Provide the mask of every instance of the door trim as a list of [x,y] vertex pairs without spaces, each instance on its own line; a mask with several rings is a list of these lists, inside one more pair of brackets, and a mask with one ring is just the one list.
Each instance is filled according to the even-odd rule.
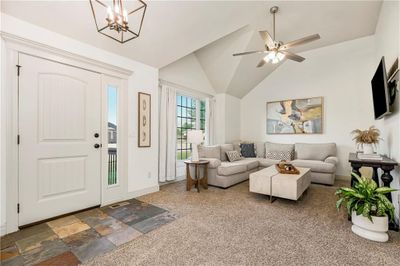
[[49,60],[54,61],[95,72],[109,75],[120,78],[127,79],[134,71],[109,64],[83,56],[78,55],[56,48],[24,38],[8,33],[2,31],[1,36],[5,41],[8,47],[21,52],[38,57]]
[[[18,53],[23,53],[63,64],[85,69],[89,71],[100,73],[123,79],[124,84],[127,84],[127,80],[132,71],[117,67],[55,48],[14,36],[15,35],[2,33],[1,43],[3,44],[0,51],[2,54],[1,58],[2,62],[1,75],[1,100],[1,132],[2,144],[6,147],[1,149],[1,175],[6,176],[5,181],[5,195],[3,196],[6,202],[5,211],[6,215],[5,230],[6,234],[18,231],[19,219],[18,220],[17,205],[19,200],[18,185],[19,180],[18,171],[19,167],[18,154],[19,147],[17,143],[18,127],[19,120],[18,119],[18,78],[17,73],[18,57]],[[23,65],[20,72],[23,73]]]

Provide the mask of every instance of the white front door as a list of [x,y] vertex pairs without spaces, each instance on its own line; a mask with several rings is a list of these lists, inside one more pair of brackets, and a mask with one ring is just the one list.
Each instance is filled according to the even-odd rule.
[[101,148],[95,144],[100,144],[101,136],[95,135],[101,133],[101,75],[93,72],[51,61],[19,53],[19,63],[21,70],[19,80],[19,133],[20,137],[19,154],[19,202],[20,206],[19,221],[20,226],[75,211],[98,205],[101,201]]

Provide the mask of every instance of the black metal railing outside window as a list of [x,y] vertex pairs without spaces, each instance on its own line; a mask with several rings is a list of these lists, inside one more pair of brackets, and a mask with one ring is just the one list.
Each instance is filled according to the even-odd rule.
[[108,183],[109,185],[118,183],[117,182],[117,149],[115,148],[108,148]]

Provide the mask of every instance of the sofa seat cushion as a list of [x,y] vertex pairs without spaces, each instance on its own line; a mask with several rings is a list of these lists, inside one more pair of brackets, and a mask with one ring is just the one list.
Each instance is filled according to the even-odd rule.
[[220,166],[217,169],[217,171],[218,175],[225,176],[234,175],[232,174],[242,173],[247,171],[247,165],[245,161],[243,160],[239,160],[241,161],[229,162],[222,162]]
[[293,160],[292,163],[294,166],[299,167],[310,168],[312,172],[329,173],[333,173],[336,171],[336,167],[334,164],[328,163],[322,161],[312,160],[304,160],[296,159],[298,160]]
[[280,160],[271,159],[267,159],[263,158],[261,159],[259,159],[259,166],[264,168],[269,167],[280,162]]
[[257,158],[244,158],[242,161],[246,163],[247,167],[247,170],[250,170],[258,168],[259,164],[259,159]]
[[199,158],[202,160],[207,160],[209,161],[208,168],[211,169],[215,169],[219,166],[221,165],[221,161],[219,159],[211,158]]

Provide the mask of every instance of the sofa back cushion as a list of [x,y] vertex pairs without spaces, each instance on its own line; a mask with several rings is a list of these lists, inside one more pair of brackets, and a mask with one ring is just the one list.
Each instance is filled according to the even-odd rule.
[[290,153],[290,160],[294,159],[294,144],[284,144],[278,143],[266,142],[265,145],[265,153],[266,155],[272,152],[274,153],[279,152]]
[[213,146],[204,146],[200,145],[198,148],[199,156],[201,158],[215,158],[221,160],[221,148],[219,145]]
[[316,160],[323,161],[328,157],[332,156],[336,156],[336,144],[334,143],[318,143],[314,144],[310,143],[297,143],[296,142],[295,147],[296,158],[302,160]]
[[234,150],[241,152],[240,151],[240,145],[241,141],[239,140],[234,141],[232,142]]
[[222,144],[220,147],[220,157],[221,161],[228,161],[227,155],[226,152],[230,151],[234,151],[234,145],[232,144]]
[[262,142],[257,141],[259,142],[254,142],[256,152],[256,156],[259,158],[265,158],[265,144],[266,143]]

